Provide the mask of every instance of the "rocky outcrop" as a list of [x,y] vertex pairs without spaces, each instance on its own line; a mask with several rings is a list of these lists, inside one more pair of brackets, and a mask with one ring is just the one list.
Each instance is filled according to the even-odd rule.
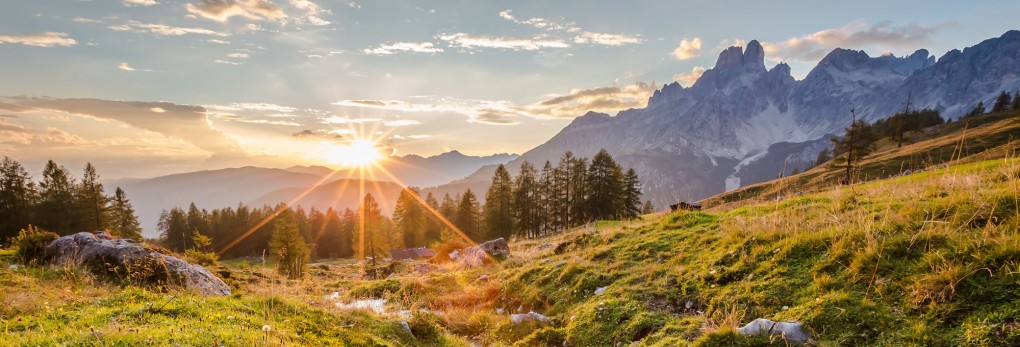
[[484,264],[506,259],[510,256],[510,251],[509,246],[506,240],[502,238],[488,241],[475,246],[463,248],[452,252],[449,256],[450,259],[466,267],[476,267]]
[[811,335],[805,330],[801,323],[791,322],[777,322],[767,319],[759,318],[738,329],[739,333],[745,335],[777,335],[786,341],[799,344],[807,343],[811,338]]
[[102,234],[81,232],[76,234],[60,237],[53,241],[47,246],[46,253],[51,263],[59,265],[84,266],[102,274],[107,274],[132,283],[147,285],[178,285],[205,295],[229,295],[232,291],[222,280],[200,265],[192,265],[178,258],[149,249],[133,240],[127,239],[114,239]]

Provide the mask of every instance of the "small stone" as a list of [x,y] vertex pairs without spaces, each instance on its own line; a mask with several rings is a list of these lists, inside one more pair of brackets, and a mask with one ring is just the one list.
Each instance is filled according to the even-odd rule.
[[541,323],[546,324],[551,323],[551,319],[541,314],[531,311],[525,314],[515,314],[511,315],[511,320],[512,324],[519,324],[530,321],[537,321]]
[[407,321],[401,321],[400,324],[403,329],[410,335],[413,337],[414,336],[412,331]]
[[772,335],[778,335],[786,341],[801,344],[808,342],[811,338],[810,334],[805,330],[801,323],[795,322],[777,322],[767,319],[759,318],[738,329],[739,333],[745,335],[759,335],[763,334]]
[[600,295],[604,293],[606,291],[607,287],[608,286],[603,286],[605,287],[598,287],[594,292],[595,295]]

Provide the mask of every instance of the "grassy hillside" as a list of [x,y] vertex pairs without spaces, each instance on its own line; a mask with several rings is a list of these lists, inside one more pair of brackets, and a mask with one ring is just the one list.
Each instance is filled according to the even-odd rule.
[[[891,177],[909,170],[914,172],[957,164],[1005,157],[1013,154],[1020,145],[1020,111],[999,112],[962,120],[905,134],[905,143],[901,146],[887,138],[877,141],[873,153],[861,161],[859,170],[855,175],[855,181],[866,181]],[[747,186],[703,200],[705,206],[738,206],[747,200],[761,202],[781,196],[821,191],[838,184],[845,174],[844,169],[833,166],[831,162],[811,169],[797,175]]]
[[[224,345],[557,346],[727,346],[786,345],[780,338],[738,336],[734,329],[756,318],[802,321],[819,346],[866,345],[895,346],[963,345],[982,346],[1020,346],[1020,162],[1005,145],[1019,125],[1012,119],[990,117],[955,140],[929,132],[930,138],[868,158],[874,169],[960,142],[972,153],[941,168],[848,186],[809,182],[797,188],[768,186],[784,198],[765,195],[719,205],[708,211],[650,215],[635,221],[598,223],[550,238],[513,241],[511,259],[481,268],[463,269],[446,264],[393,263],[394,276],[379,280],[363,280],[350,262],[315,265],[302,281],[285,281],[263,266],[235,262],[221,269],[236,292],[228,298],[204,298],[180,291],[161,292],[105,284],[78,270],[57,268],[13,268],[9,251],[0,258],[0,341],[15,345],[136,345],[141,344]],[[552,322],[512,324],[509,314],[533,311],[549,317]],[[821,180],[830,171],[820,168],[806,174]],[[372,304],[361,299],[386,299],[373,313]]]

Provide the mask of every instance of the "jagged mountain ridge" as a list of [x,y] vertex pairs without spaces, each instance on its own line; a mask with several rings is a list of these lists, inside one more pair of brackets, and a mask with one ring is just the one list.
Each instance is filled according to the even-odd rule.
[[[736,187],[774,178],[785,168],[786,172],[809,165],[820,150],[826,147],[830,136],[840,134],[851,118],[850,109],[854,105],[858,117],[871,121],[887,117],[904,108],[908,98],[912,108],[936,107],[945,117],[959,118],[979,101],[990,102],[1001,91],[1020,90],[1020,31],[1009,31],[1000,37],[987,40],[966,49],[950,51],[937,60],[924,48],[904,57],[888,55],[873,57],[862,51],[838,48],[832,51],[802,80],[793,79],[789,65],[781,63],[768,70],[764,64],[765,52],[759,41],[750,41],[745,48],[731,47],[721,52],[715,66],[707,71],[689,88],[674,82],[654,92],[645,108],[621,111],[615,116],[592,112],[577,118],[549,141],[531,150],[509,164],[512,171],[526,160],[539,166],[547,160],[555,163],[567,150],[588,158],[604,147],[624,166],[633,167],[643,179],[645,197],[660,207],[678,199],[701,199]],[[493,169],[487,166],[474,174],[467,180],[489,180]]]

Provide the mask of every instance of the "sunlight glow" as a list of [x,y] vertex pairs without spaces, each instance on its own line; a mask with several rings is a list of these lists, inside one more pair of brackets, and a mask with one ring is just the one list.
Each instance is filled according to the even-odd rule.
[[357,139],[348,144],[322,143],[320,151],[322,159],[332,164],[353,167],[364,167],[375,163],[383,158],[375,142],[369,140]]

